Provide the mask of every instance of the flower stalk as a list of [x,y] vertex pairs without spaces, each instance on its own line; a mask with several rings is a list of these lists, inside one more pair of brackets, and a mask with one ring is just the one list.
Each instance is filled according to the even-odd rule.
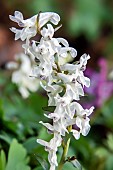
[[66,142],[66,143],[61,144],[63,145],[62,148],[63,146],[63,151],[61,159],[59,164],[57,170],[62,170],[65,163],[68,151],[70,143],[70,138],[71,140],[70,136],[67,141]]
[[[61,159],[58,166],[57,170],[62,170],[64,165],[66,161],[66,159],[68,152],[71,138],[70,135],[67,134],[65,138],[67,139],[65,140],[63,140],[62,143],[63,152],[61,158]],[[69,133],[70,131],[71,133],[72,127],[72,126],[70,126],[67,128]]]

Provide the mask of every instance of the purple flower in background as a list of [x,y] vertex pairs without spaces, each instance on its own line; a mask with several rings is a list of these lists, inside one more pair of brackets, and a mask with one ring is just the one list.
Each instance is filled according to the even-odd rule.
[[104,102],[112,95],[113,91],[113,82],[107,79],[108,70],[107,69],[107,62],[104,58],[100,58],[102,59],[99,59],[98,64],[100,71],[98,72],[90,68],[87,69],[85,73],[87,77],[88,76],[90,78],[91,82],[91,86],[89,88],[85,88],[85,92],[89,94],[91,97],[90,101],[88,101],[88,102],[84,104],[88,106],[86,107],[90,107],[92,104],[97,107],[101,107]]
[[86,75],[90,77],[90,84],[91,84],[89,88],[85,88],[85,92],[89,94],[94,95],[96,93],[98,84],[99,82],[99,75],[100,77],[99,73],[94,70],[90,68],[87,68],[87,70],[85,72]]

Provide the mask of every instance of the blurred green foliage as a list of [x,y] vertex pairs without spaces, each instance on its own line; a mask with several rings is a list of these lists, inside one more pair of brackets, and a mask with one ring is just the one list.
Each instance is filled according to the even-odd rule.
[[26,165],[28,163],[29,159],[27,156],[26,158],[27,152],[21,144],[20,144],[14,139],[11,143],[9,150],[8,156],[8,160],[6,164],[6,156],[4,151],[2,150],[1,149],[0,156],[0,169],[3,170],[12,170],[10,169],[18,170],[22,169],[24,170],[28,170],[32,169],[30,167]]
[[81,34],[82,31],[88,38],[88,39],[92,40],[93,39],[97,39],[100,33],[101,25],[102,27],[103,22],[105,23],[109,16],[109,12],[108,8],[106,8],[105,4],[100,0],[90,1],[92,0],[83,0],[85,1],[80,0],[76,0],[75,2],[74,0],[74,5],[76,9],[77,10],[74,10],[73,14],[69,22],[69,28],[71,33],[74,34]]

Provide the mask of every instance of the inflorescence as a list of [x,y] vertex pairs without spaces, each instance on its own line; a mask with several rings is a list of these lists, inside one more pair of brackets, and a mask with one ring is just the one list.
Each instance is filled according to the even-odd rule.
[[[77,55],[77,50],[69,46],[68,41],[63,38],[53,38],[54,34],[61,26],[57,26],[60,20],[60,16],[57,14],[52,12],[48,12],[40,13],[28,19],[24,20],[21,12],[15,10],[14,16],[9,16],[12,21],[17,22],[22,29],[17,29],[12,26],[11,31],[15,33],[15,40],[21,39],[23,42],[25,39],[26,43],[23,46],[26,54],[33,57],[36,63],[32,71],[30,76],[32,76],[40,80],[40,83],[44,90],[46,91],[49,98],[48,103],[48,107],[54,106],[55,109],[49,114],[44,114],[47,118],[52,120],[52,124],[41,121],[39,122],[49,130],[47,131],[52,133],[52,139],[48,142],[41,139],[37,139],[37,142],[45,147],[45,149],[48,153],[48,160],[50,164],[50,170],[55,170],[56,166],[58,166],[57,157],[56,153],[58,149],[58,147],[62,145],[62,142],[66,134],[70,133],[76,138],[74,139],[79,139],[81,134],[86,137],[90,129],[90,123],[89,125],[90,120],[89,115],[93,112],[94,108],[93,106],[89,109],[84,109],[78,102],[81,96],[84,96],[84,86],[89,87],[90,85],[90,79],[84,76],[84,71],[86,68],[87,62],[90,58],[90,56],[84,53],[80,58],[80,60],[75,62],[75,58]],[[40,41],[31,40],[32,37],[36,36],[37,33],[41,35]],[[72,64],[66,62],[69,55],[74,61]]]

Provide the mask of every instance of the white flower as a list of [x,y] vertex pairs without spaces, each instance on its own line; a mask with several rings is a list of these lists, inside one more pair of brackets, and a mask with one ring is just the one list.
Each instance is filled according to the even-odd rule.
[[69,47],[69,45],[68,41],[63,38],[57,38],[57,41],[65,47]]
[[61,144],[62,139],[60,135],[58,133],[54,133],[54,137],[49,141],[51,142],[47,142],[43,140],[39,139],[37,139],[37,142],[42,145],[45,146],[45,150],[49,152],[48,156],[48,160],[50,164],[50,168],[51,170],[55,170],[55,167],[58,166],[56,153],[58,149],[58,148]]
[[66,94],[65,95],[69,97],[70,96],[71,101],[74,100],[79,100],[79,96],[84,96],[84,93],[82,85],[79,83],[78,84],[77,78],[78,74],[72,74],[70,75],[66,74],[68,75],[61,73],[59,73],[57,74],[60,79],[63,80],[64,83],[66,87]]
[[35,58],[39,59],[40,62],[45,62],[43,61],[50,63],[52,65],[54,65],[54,56],[53,56],[55,53],[53,49],[52,48],[50,43],[41,39],[40,44],[36,46],[36,42],[34,41],[32,45],[33,51],[34,49],[34,54]]
[[75,73],[73,74],[75,74],[75,78],[79,83],[83,85],[84,88],[84,84],[87,88],[88,87],[90,86],[90,79],[84,76],[83,71],[85,70],[88,58],[89,59],[90,58],[89,55],[83,54],[85,55],[82,55],[80,59],[80,63],[78,64],[65,64],[62,66],[61,67],[62,72],[63,71],[67,71],[71,74]]
[[50,76],[52,72],[52,67],[50,63],[44,62],[42,63],[40,63],[40,65],[36,67],[36,65],[32,70],[32,71],[30,75],[32,76],[30,77],[35,77],[41,80],[46,80],[46,81],[50,79],[51,76]]
[[71,129],[73,130],[70,131],[74,134],[73,135],[75,138],[76,139],[78,140],[80,137],[80,130]]
[[58,99],[60,97],[59,93],[61,93],[63,89],[62,87],[56,84],[52,85],[43,85],[43,83],[41,83],[41,85],[43,88],[44,89],[47,91],[49,99],[48,104],[48,106],[55,106],[57,101],[55,100]]
[[42,31],[41,29],[41,34],[44,38],[45,39],[51,39],[53,37],[54,33],[54,29],[51,24],[47,24],[47,28],[43,27]]
[[80,136],[80,132],[83,136],[85,136],[89,133],[90,127],[89,121],[90,121],[89,117],[92,112],[93,112],[94,108],[93,105],[89,110],[87,109],[83,109],[83,108],[79,103],[75,102],[74,103],[74,107],[76,107],[72,109],[75,109],[76,120],[76,124],[79,129],[78,131],[76,130],[72,130],[74,136],[77,140]]
[[58,103],[55,110],[53,111],[55,112],[48,114],[50,115],[45,115],[47,118],[48,116],[48,118],[53,120],[53,125],[49,124],[50,123],[45,123],[41,122],[39,122],[45,126],[45,127],[54,132],[56,132],[63,136],[65,136],[65,132],[69,133],[68,132],[67,129],[66,129],[68,125],[67,124],[67,120],[69,116],[68,115],[67,111],[65,107],[63,107],[63,103]]
[[18,63],[14,61],[11,61],[7,63],[6,66],[7,69],[17,69],[18,67]]
[[55,25],[57,25],[60,20],[60,18],[58,14],[51,12],[40,13],[39,15],[35,15],[32,17],[28,19],[24,20],[23,18],[23,14],[21,12],[17,11],[16,12],[15,10],[14,15],[15,16],[9,15],[9,17],[12,21],[17,22],[20,27],[24,27],[23,28],[22,30],[17,29],[13,27],[12,26],[11,31],[15,33],[15,40],[19,39],[20,38],[23,42],[25,39],[29,39],[37,34],[37,33],[38,28],[40,32],[40,30],[46,23],[50,21],[52,23]]
[[41,121],[40,123],[42,124],[48,129],[54,133],[55,132],[59,133],[60,135],[65,136],[66,131],[68,133],[67,127],[76,123],[76,119],[74,118],[73,117],[75,113],[73,112],[72,108],[72,104],[69,103],[68,105],[66,100],[65,102],[65,98],[64,101],[62,98],[62,102],[61,100],[60,102],[58,98],[58,103],[53,113],[51,113],[47,115],[45,113],[46,118],[47,116],[48,118],[53,120],[53,125],[52,125],[49,123],[44,123]]
[[84,96],[84,92],[82,86],[82,85],[77,82],[73,82],[66,85],[66,94],[64,95],[70,96],[71,101],[74,100],[80,100],[80,97],[83,96]]
[[21,12],[17,11],[16,12],[15,10],[14,15],[15,16],[9,15],[9,17],[12,21],[17,22],[20,27],[24,27],[23,28],[22,30],[17,29],[13,27],[12,26],[11,31],[15,33],[15,40],[19,39],[19,38],[23,41],[27,38],[29,37],[30,38],[36,35],[37,31],[36,21],[37,15],[34,16],[28,19],[24,20],[23,18],[23,14]]
[[52,23],[55,25],[57,25],[58,24],[60,20],[60,16],[57,14],[53,12],[41,12],[39,15],[39,27],[42,28],[46,23],[50,21]]
[[16,12],[15,10],[14,15],[15,16],[9,15],[9,17],[12,21],[17,22],[20,27],[28,27],[26,26],[30,27],[31,25],[31,27],[34,26],[36,18],[36,15],[34,16],[29,19],[24,20],[23,18],[23,14],[21,12],[17,11]]
[[[17,69],[13,71],[12,76],[12,82],[16,84],[17,84],[19,92],[20,92],[23,98],[27,98],[29,95],[30,94],[29,91],[33,92],[37,91],[37,90],[39,87],[39,82],[38,80],[33,78],[34,77],[29,77],[30,71],[31,73],[32,66],[32,62],[30,58],[26,55],[22,53],[21,53],[17,55],[16,54],[15,59],[16,61],[14,62],[16,67],[14,68],[14,67],[10,69],[15,69]],[[10,63],[9,61],[8,65],[11,65],[12,63],[12,62]],[[19,65],[19,61],[21,62]]]
[[62,47],[59,53],[60,56],[66,58],[68,54],[69,52],[71,56],[73,58],[75,58],[77,56],[77,52],[74,48],[70,47]]

